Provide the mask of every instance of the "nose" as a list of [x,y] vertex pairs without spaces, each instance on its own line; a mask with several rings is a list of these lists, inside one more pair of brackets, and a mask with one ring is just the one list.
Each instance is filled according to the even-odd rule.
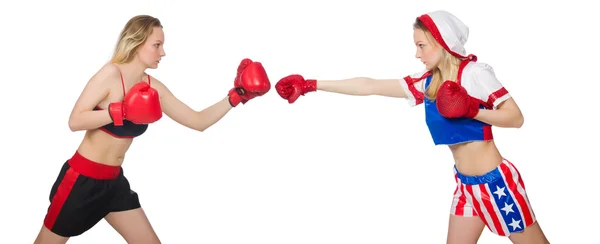
[[421,58],[421,54],[419,50],[419,48],[416,49],[415,58],[420,59]]

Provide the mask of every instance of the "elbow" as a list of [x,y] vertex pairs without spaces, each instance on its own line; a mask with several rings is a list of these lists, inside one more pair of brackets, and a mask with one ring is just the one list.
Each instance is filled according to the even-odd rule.
[[195,122],[197,123],[191,122],[187,122],[189,123],[183,123],[181,124],[195,131],[199,132],[203,132],[209,127],[204,124],[205,123]]
[[69,129],[73,132],[79,131],[83,129],[76,119],[72,118],[70,118],[68,122]]
[[521,128],[523,126],[524,122],[524,118],[522,117],[521,117],[518,122],[516,128]]
[[189,128],[194,130],[198,132],[203,132],[210,127],[199,125],[201,126],[186,126]]
[[79,131],[80,130],[74,122],[70,121],[69,121],[68,125],[70,130],[73,132]]
[[523,126],[524,122],[524,117],[521,115],[515,119],[515,121],[513,126],[515,127],[513,128],[521,128]]
[[199,132],[203,132],[205,131],[214,125],[214,123],[210,124],[206,123],[197,123],[196,129],[195,127],[194,129]]
[[199,115],[198,118],[198,122],[194,123],[191,124],[193,125],[187,126],[198,132],[203,132],[211,126],[209,125],[208,125],[202,121],[200,120],[202,119]]
[[197,113],[194,121],[186,121],[183,123],[181,123],[185,126],[198,132],[204,132],[209,126],[204,123],[203,122],[200,113]]

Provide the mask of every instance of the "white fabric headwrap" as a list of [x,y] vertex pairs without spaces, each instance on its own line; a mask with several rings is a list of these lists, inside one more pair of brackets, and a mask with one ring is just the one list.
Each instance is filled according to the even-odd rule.
[[469,29],[462,21],[452,14],[446,11],[440,10],[421,15],[419,18],[437,41],[451,54],[460,58],[476,61],[476,56],[472,55],[467,55],[464,46],[468,39],[469,33]]

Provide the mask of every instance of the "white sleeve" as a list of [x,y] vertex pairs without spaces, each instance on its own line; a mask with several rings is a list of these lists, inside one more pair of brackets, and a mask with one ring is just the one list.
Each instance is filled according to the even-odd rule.
[[424,97],[425,83],[426,77],[430,74],[426,71],[422,71],[405,77],[399,81],[404,90],[404,91],[407,96],[406,100],[411,107],[423,103]]
[[472,87],[472,96],[479,99],[488,104],[493,105],[494,108],[501,103],[505,101],[511,97],[507,90],[497,78],[493,69],[490,65],[483,63],[476,63],[473,68],[472,73],[473,82]]

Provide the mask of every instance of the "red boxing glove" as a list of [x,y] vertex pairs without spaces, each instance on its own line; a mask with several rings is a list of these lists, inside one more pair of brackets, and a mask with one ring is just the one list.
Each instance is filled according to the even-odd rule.
[[436,105],[439,112],[443,117],[450,118],[474,118],[479,112],[480,101],[472,97],[467,93],[466,89],[457,83],[449,80],[446,80],[440,87],[437,94]]
[[147,83],[145,82],[140,82],[133,86],[125,96],[122,104],[124,118],[136,124],[149,124],[159,120],[162,116],[162,112],[158,92]]
[[295,102],[301,95],[304,95],[309,92],[313,92],[317,90],[317,81],[313,79],[305,80],[302,76],[297,74],[293,74],[285,77],[279,80],[275,87],[278,93],[282,98],[287,100],[290,104]]
[[264,68],[260,62],[254,62],[248,58],[242,60],[238,67],[237,75],[234,81],[234,87],[229,92],[229,101],[232,107],[236,107],[240,102],[244,104],[253,98],[264,95],[270,90],[271,86],[268,76]]

